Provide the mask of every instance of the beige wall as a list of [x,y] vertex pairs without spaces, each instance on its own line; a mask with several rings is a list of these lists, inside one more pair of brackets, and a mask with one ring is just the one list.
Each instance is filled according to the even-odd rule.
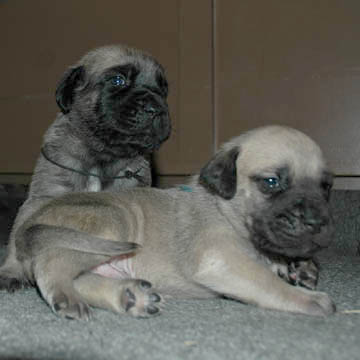
[[287,124],[296,127],[312,136],[324,150],[332,169],[338,174],[353,174],[360,175],[360,52],[360,0],[315,0],[289,1],[281,0],[263,1],[259,0],[239,1],[221,1],[217,2],[216,55],[216,65],[218,141],[222,142],[234,134],[255,126],[271,123]]
[[[97,0],[32,1],[17,0],[0,2],[0,40],[2,45],[0,95],[1,126],[0,139],[0,173],[30,173],[38,153],[43,132],[53,120],[57,110],[54,98],[54,88],[63,71],[91,48],[105,44],[122,42],[148,50],[166,67],[170,85],[169,100],[174,127],[171,138],[162,148],[156,158],[158,172],[164,175],[182,175],[196,172],[208,159],[219,144],[240,132],[259,125],[273,123],[287,124],[305,131],[322,146],[331,167],[337,174],[360,175],[360,133],[358,129],[360,82],[360,0],[305,0],[299,1],[277,0],[150,0],[109,0],[105,2]],[[341,187],[360,187],[357,178],[337,180]]]

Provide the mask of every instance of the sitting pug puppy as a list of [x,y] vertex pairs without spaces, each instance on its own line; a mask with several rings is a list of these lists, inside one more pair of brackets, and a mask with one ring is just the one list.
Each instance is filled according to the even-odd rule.
[[151,185],[150,157],[169,136],[171,128],[167,101],[168,87],[163,67],[150,55],[139,50],[122,45],[115,45],[98,48],[89,52],[76,64],[66,71],[56,90],[56,100],[61,111],[45,134],[42,149],[35,168],[28,197],[18,214],[10,238],[6,260],[0,269],[0,287],[13,291],[21,287],[24,279],[21,266],[17,260],[13,235],[25,220],[50,198],[71,192],[88,191],[117,191],[123,188]]
[[[333,224],[328,202],[332,179],[320,149],[309,137],[294,129],[278,126],[267,126],[250,131],[225,143],[199,174],[193,178],[189,185],[165,190],[145,188],[131,189],[117,193],[106,192],[69,194],[50,201],[35,213],[15,232],[16,254],[28,282],[36,283],[43,297],[57,314],[70,318],[89,318],[89,305],[136,316],[151,316],[158,313],[165,298],[169,296],[181,298],[209,298],[224,296],[266,308],[311,315],[330,315],[336,308],[327,294],[291,285],[278,276],[278,272],[289,268],[283,266],[300,257],[305,263],[319,250],[328,246],[333,234]],[[292,277],[291,271],[285,270],[284,278]]]

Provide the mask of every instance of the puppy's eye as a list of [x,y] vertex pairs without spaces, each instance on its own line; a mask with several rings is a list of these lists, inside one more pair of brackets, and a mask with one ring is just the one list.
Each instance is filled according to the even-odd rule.
[[267,178],[264,178],[263,181],[266,186],[270,189],[275,189],[279,187],[280,185],[279,180],[275,177],[271,177]]
[[261,192],[265,194],[272,195],[278,194],[284,192],[289,186],[289,182],[287,178],[285,177],[282,178],[277,176],[264,177],[260,175],[255,175],[250,178],[256,183],[258,188]]
[[110,83],[115,86],[122,87],[126,86],[126,78],[122,75],[119,74],[119,75],[114,76],[109,79]]

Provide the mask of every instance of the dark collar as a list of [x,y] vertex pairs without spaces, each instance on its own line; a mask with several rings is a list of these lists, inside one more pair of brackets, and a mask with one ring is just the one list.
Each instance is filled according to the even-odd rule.
[[193,192],[193,189],[188,185],[187,185],[182,184],[178,186],[179,190],[186,192]]
[[44,147],[41,148],[41,153],[44,158],[51,163],[63,169],[80,174],[86,176],[91,176],[99,178],[103,180],[107,180],[124,179],[124,178],[129,179],[134,178],[140,182],[144,182],[143,181],[142,177],[138,174],[141,170],[141,168],[135,171],[135,172],[128,170],[125,171],[124,175],[111,177],[103,176],[93,173],[77,169],[72,168],[59,163],[50,158],[46,152],[45,151]]

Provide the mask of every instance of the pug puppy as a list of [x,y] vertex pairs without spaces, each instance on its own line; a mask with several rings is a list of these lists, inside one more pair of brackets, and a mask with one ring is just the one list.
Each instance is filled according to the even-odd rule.
[[332,179],[320,149],[310,138],[295,129],[279,126],[268,126],[249,131],[227,142],[187,185],[165,190],[145,188],[128,189],[117,193],[106,192],[69,194],[49,201],[28,219],[15,233],[16,253],[27,281],[36,283],[43,297],[55,313],[68,318],[90,318],[89,305],[141,317],[157,315],[165,298],[169,297],[182,298],[209,298],[224,296],[266,308],[310,315],[324,316],[335,312],[335,306],[326,293],[308,290],[300,286],[293,286],[277,275],[281,268],[286,278],[290,276],[285,265],[299,258],[306,263],[319,250],[328,246],[333,234],[333,224],[328,202]]
[[17,260],[14,235],[21,224],[48,199],[70,192],[89,191],[117,191],[122,188],[151,185],[150,156],[170,135],[171,128],[167,101],[168,85],[163,67],[150,55],[142,51],[122,45],[115,45],[98,48],[89,52],[76,64],[68,69],[56,88],[56,100],[61,111],[45,134],[42,149],[35,168],[28,197],[17,216],[9,242],[7,259],[0,269],[0,287],[13,291],[21,287],[23,283],[22,265]]

